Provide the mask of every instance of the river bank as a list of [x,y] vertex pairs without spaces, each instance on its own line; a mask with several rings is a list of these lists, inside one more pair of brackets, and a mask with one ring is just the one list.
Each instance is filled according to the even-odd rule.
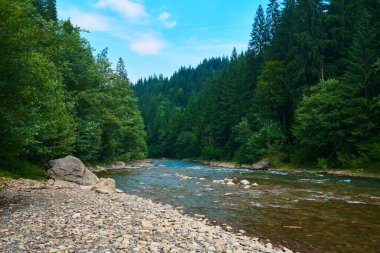
[[140,160],[128,162],[118,161],[112,164],[102,165],[97,165],[93,166],[91,165],[87,165],[87,168],[91,171],[95,173],[96,173],[115,170],[130,169],[135,169],[143,167],[153,166],[152,160],[148,159],[144,159],[146,160]]
[[36,181],[23,179],[19,180],[1,179],[0,184],[0,248],[5,252],[150,252],[274,252],[292,252],[287,249],[276,249],[269,243],[263,244],[258,239],[225,231],[221,227],[207,225],[207,221],[200,217],[192,217],[182,214],[174,208],[168,205],[157,204],[150,200],[121,192],[110,195],[96,193],[74,184],[59,187]]
[[341,170],[318,169],[298,168],[294,168],[290,166],[286,165],[287,166],[276,167],[272,166],[265,160],[252,164],[240,164],[232,162],[224,161],[211,161],[205,160],[187,159],[183,159],[186,161],[198,162],[199,163],[210,166],[226,168],[246,169],[257,170],[261,170],[278,171],[300,173],[321,174],[326,175],[330,175],[342,177],[346,177],[371,178],[380,179],[380,173],[367,172],[363,170],[359,171]]

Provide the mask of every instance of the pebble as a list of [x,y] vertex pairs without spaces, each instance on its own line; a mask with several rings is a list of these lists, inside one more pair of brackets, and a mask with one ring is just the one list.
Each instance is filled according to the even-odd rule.
[[[285,251],[292,252],[288,248],[278,249],[269,243],[265,245],[255,238],[240,236],[229,231],[233,231],[232,227],[225,225],[224,230],[219,226],[208,225],[204,215],[198,213],[192,217],[182,214],[174,208],[168,205],[157,204],[149,200],[125,193],[114,193],[114,196],[95,193],[78,187],[68,188],[61,188],[35,181],[21,180],[15,180],[8,183],[0,193],[0,198],[2,202],[0,220],[0,251],[5,253],[16,252],[158,252],[227,252],[234,253],[249,252],[260,252],[277,253]],[[244,230],[240,230],[239,234],[245,234]],[[113,197],[117,195],[117,202]]]
[[75,219],[80,217],[82,215],[79,213],[74,213],[76,214],[72,215],[72,218]]

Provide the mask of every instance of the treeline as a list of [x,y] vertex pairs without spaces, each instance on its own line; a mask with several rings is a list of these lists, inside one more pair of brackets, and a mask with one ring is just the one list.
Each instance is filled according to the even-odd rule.
[[154,77],[139,81],[134,88],[147,129],[149,152],[151,156],[166,157],[232,160],[242,163],[250,163],[269,157],[275,163],[290,163],[300,165],[340,168],[376,170],[380,169],[380,51],[380,3],[376,0],[360,0],[350,1],[286,0],[280,5],[277,0],[270,0],[266,10],[260,6],[254,19],[249,47],[246,52],[238,53],[234,49],[230,57],[207,60],[195,68],[182,68],[169,79]]
[[197,141],[192,131],[194,126],[193,122],[197,120],[200,110],[198,101],[199,93],[205,84],[211,81],[213,77],[217,75],[229,65],[229,58],[213,58],[204,61],[196,68],[187,68],[183,67],[169,79],[162,76],[153,76],[143,80],[139,80],[133,88],[135,93],[138,98],[138,103],[143,116],[147,132],[147,139],[149,150],[150,157],[193,157],[198,150]]
[[81,29],[72,25],[70,21],[58,21],[55,0],[0,0],[0,7],[0,162],[0,168],[9,169],[18,161],[25,161],[32,164],[42,164],[50,159],[72,154],[87,162],[106,162],[118,159],[123,160],[140,159],[145,157],[147,151],[143,121],[137,108],[122,58],[117,65],[117,69],[113,70],[107,56],[107,48],[94,58],[90,44],[80,36]]

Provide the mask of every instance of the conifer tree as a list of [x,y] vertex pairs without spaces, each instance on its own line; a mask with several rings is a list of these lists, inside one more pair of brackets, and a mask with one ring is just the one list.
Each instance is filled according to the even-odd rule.
[[277,0],[270,0],[266,10],[266,22],[267,28],[269,35],[269,39],[272,40],[276,32],[278,26],[280,15],[279,5]]
[[[371,84],[371,78],[375,70],[374,66],[376,59],[372,46],[372,42],[374,41],[374,36],[371,31],[369,20],[369,13],[365,10],[363,10],[358,13],[358,18],[355,27],[355,31],[352,43],[352,45],[349,50],[348,67],[344,78],[347,83],[352,84],[353,88],[366,98],[372,97],[376,94],[371,94]],[[377,87],[372,87],[374,90]]]
[[32,0],[32,3],[36,10],[39,15],[44,16],[45,10],[45,0]]
[[46,6],[45,15],[48,20],[52,20],[56,21],[58,20],[57,13],[56,0],[47,0],[46,2]]
[[122,78],[124,79],[128,79],[127,71],[126,71],[124,62],[122,58],[120,57],[117,63],[116,69],[116,73]]
[[231,55],[231,61],[237,60],[238,57],[236,48],[234,47],[232,52]]
[[249,43],[249,48],[257,55],[261,53],[261,52],[268,43],[269,41],[269,34],[268,27],[266,23],[264,11],[261,5],[260,4],[256,12],[256,17],[255,15],[253,26],[252,25],[251,39]]

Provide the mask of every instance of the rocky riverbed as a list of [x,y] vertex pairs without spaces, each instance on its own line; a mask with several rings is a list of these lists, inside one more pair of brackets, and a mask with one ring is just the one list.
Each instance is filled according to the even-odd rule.
[[193,217],[181,214],[178,210],[168,205],[161,205],[145,199],[119,191],[113,194],[100,194],[83,187],[73,184],[54,185],[28,180],[4,180],[0,181],[0,249],[4,252],[232,252],[292,252],[285,248],[281,249],[273,247],[271,243],[264,244],[257,239],[225,231],[221,227],[207,225],[207,221],[200,215]]

